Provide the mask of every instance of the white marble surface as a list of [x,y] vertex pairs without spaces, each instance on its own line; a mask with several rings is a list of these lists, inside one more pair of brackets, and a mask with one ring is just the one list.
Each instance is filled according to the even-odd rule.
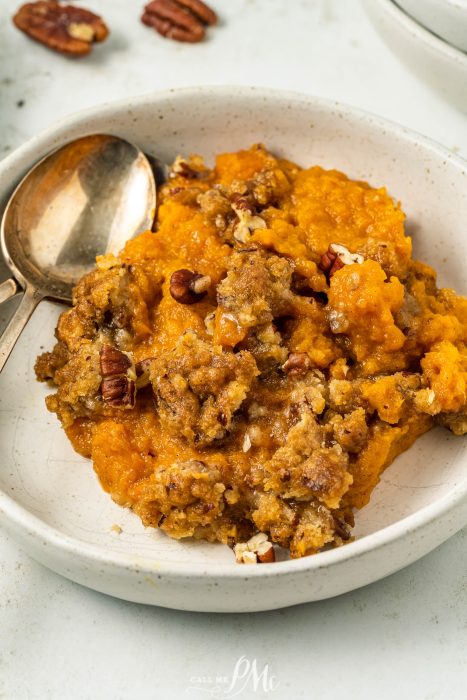
[[[28,559],[0,529],[0,699],[52,698],[56,700],[158,698],[308,698],[312,700],[409,698],[413,700],[464,699],[467,682],[467,529],[415,565],[383,581],[340,598],[281,611],[251,615],[200,615],[139,606],[107,598],[62,579]],[[112,39],[89,58],[78,62],[53,55],[14,31],[8,19],[17,2],[0,0],[0,157],[58,118],[83,107],[160,88],[200,84],[252,84],[290,88],[348,102],[402,123],[428,135],[467,157],[467,118],[439,98],[404,69],[381,42],[361,10],[358,0],[211,0],[225,21],[202,46],[183,46],[164,41],[137,22],[141,2],[122,0],[91,0],[82,3],[102,12],[113,29]],[[239,657],[267,672],[270,685],[254,688],[253,675],[228,689]]]

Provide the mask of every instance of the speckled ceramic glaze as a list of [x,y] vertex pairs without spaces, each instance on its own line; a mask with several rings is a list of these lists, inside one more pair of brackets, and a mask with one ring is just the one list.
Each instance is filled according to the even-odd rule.
[[463,51],[467,51],[467,0],[397,0],[397,4],[420,24],[444,40]]
[[[84,585],[132,601],[196,611],[251,611],[271,609],[334,596],[377,580],[417,560],[467,523],[467,441],[438,428],[422,438],[386,471],[367,508],[357,514],[356,541],[344,547],[299,560],[256,566],[236,565],[229,549],[221,545],[172,540],[157,531],[145,530],[136,515],[113,504],[98,484],[90,463],[73,452],[55,417],[47,413],[43,402],[48,388],[34,381],[33,364],[42,347],[51,347],[54,325],[61,308],[45,301],[34,315],[0,378],[0,521],[34,558],[61,574]],[[408,213],[408,229],[414,238],[415,255],[438,268],[440,282],[466,294],[465,262],[467,251],[467,180],[464,162],[437,145],[402,128],[350,108],[299,95],[244,88],[198,88],[155,94],[135,101],[100,107],[70,118],[27,143],[0,164],[0,202],[4,202],[16,182],[38,158],[69,140],[91,132],[110,132],[127,138],[168,162],[179,153],[200,152],[209,160],[217,151],[234,150],[261,141],[278,154],[308,165],[316,163],[336,168],[376,186],[385,185]]]
[[[425,28],[391,0],[361,0],[375,27],[391,50],[417,75],[463,111],[467,111],[467,54],[448,43]],[[426,0],[414,0],[412,4],[420,9]],[[462,14],[464,21],[467,16],[467,4],[460,2],[465,8]],[[447,0],[438,0],[437,5],[448,4]]]

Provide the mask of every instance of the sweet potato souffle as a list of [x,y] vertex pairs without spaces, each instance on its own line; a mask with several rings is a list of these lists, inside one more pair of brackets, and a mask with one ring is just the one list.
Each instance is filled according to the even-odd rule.
[[54,349],[37,358],[37,379],[53,383],[57,391],[46,399],[48,409],[58,417],[76,451],[92,460],[101,484],[118,504],[133,509],[146,526],[157,527],[172,537],[217,541],[234,546],[237,562],[273,562],[276,544],[288,549],[292,558],[302,557],[350,541],[355,511],[366,504],[384,469],[419,436],[438,423],[460,436],[467,432],[467,301],[449,289],[437,289],[435,271],[411,257],[411,239],[404,234],[404,213],[383,188],[374,189],[339,172],[315,166],[307,169],[275,157],[260,145],[247,150],[218,155],[212,170],[197,156],[175,159],[168,182],[160,187],[156,229],[129,241],[117,257],[109,253],[97,259],[95,270],[81,279],[74,291],[73,306],[59,316]]

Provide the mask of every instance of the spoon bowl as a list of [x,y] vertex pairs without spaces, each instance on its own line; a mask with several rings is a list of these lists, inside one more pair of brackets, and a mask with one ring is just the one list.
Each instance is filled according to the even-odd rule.
[[74,286],[81,276],[93,268],[96,256],[108,252],[117,253],[128,239],[152,227],[156,205],[156,188],[152,167],[145,155],[134,145],[116,136],[96,134],[74,140],[45,157],[26,175],[14,191],[3,216],[0,233],[2,252],[14,278],[0,285],[0,302],[19,292],[17,281],[24,290],[24,297],[15,315],[0,341],[0,372],[21,331],[38,302],[44,298],[70,303]]
[[93,135],[76,140],[57,150],[39,162],[21,182],[16,189],[5,211],[1,229],[2,251],[11,270],[23,287],[31,284],[42,292],[43,296],[69,302],[73,287],[81,276],[93,268],[96,256],[105,252],[118,252],[127,239],[151,227],[154,219],[156,199],[154,178],[150,164],[146,157],[137,147],[122,139],[106,135]]

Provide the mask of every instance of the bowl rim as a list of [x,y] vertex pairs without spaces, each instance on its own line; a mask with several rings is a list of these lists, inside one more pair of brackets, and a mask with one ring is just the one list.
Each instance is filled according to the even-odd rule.
[[373,2],[378,3],[390,20],[398,24],[404,31],[409,33],[424,44],[428,50],[438,55],[441,53],[450,61],[455,61],[460,64],[463,68],[467,69],[467,53],[451,44],[424,26],[406,12],[406,10],[399,5],[396,0],[364,0],[367,4]]
[[[275,562],[273,566],[243,567],[233,562],[181,562],[116,551],[106,551],[103,547],[88,543],[64,533],[42,520],[0,489],[0,514],[10,522],[7,528],[21,533],[29,539],[33,538],[63,554],[84,559],[89,562],[140,573],[183,578],[202,579],[212,575],[222,579],[245,579],[259,577],[278,577],[320,570],[367,554],[390,545],[452,511],[467,501],[467,473],[466,478],[457,483],[447,494],[394,523],[341,547],[299,559]],[[0,179],[8,174],[9,169],[19,165],[28,155],[35,163],[38,151],[42,152],[57,137],[62,138],[67,129],[85,126],[87,120],[153,104],[162,107],[169,102],[204,97],[262,100],[300,103],[348,118],[421,147],[467,175],[467,162],[433,140],[401,125],[347,104],[298,92],[251,86],[218,86],[212,85],[169,89],[147,93],[137,97],[108,102],[73,113],[61,119],[28,140],[0,162]]]
[[[458,10],[467,15],[467,3],[463,0],[431,0],[431,2],[439,7],[446,5],[450,6],[453,9]],[[395,0],[395,4],[399,5],[399,1]],[[399,8],[402,9],[404,8]]]

